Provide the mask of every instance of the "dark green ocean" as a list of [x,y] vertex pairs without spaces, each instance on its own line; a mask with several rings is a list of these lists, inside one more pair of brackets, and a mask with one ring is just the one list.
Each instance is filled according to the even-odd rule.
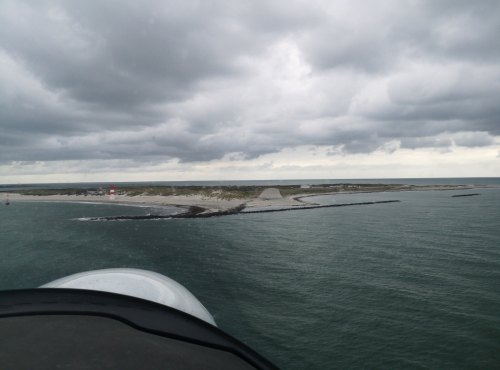
[[[398,199],[401,203],[394,203],[258,214],[243,214],[205,219],[172,219],[148,221],[77,221],[83,217],[144,214],[151,209],[109,205],[29,202],[12,202],[10,206],[0,205],[0,290],[35,287],[64,276],[88,270],[117,267],[130,267],[152,270],[173,278],[188,288],[212,313],[219,327],[256,349],[284,369],[481,369],[500,368],[500,188],[453,191],[376,193],[316,197],[315,201],[322,204],[373,201]],[[455,198],[450,196],[464,193],[481,193],[477,196]]]

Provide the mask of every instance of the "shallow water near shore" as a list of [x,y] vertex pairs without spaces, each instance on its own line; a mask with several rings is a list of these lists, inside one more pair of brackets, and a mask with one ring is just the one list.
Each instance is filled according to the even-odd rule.
[[[262,353],[284,369],[383,368],[495,368],[500,362],[500,289],[500,188],[462,191],[391,192],[321,196],[307,199],[320,204],[378,201],[397,199],[401,203],[395,203],[260,214],[243,214],[207,219],[182,219],[111,222],[77,222],[76,218],[121,215],[146,214],[147,209],[114,205],[16,202],[0,208],[0,290],[35,287],[63,276],[87,270],[114,267],[129,267],[149,269],[169,276],[184,285],[204,303],[220,327]],[[480,193],[480,196],[453,198],[454,194],[468,193]]]

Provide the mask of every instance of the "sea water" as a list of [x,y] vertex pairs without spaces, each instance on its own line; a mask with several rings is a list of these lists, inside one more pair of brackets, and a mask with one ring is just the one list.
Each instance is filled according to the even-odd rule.
[[[394,203],[259,214],[244,214],[206,219],[179,219],[144,221],[114,221],[92,222],[78,221],[89,217],[153,213],[146,208],[91,204],[16,202],[0,207],[0,290],[36,287],[63,276],[87,270],[116,267],[130,267],[152,270],[173,278],[188,288],[208,308],[221,328],[251,346],[284,369],[380,368],[443,369],[498,368],[500,361],[500,189],[476,189],[464,191],[431,191],[352,194],[314,197],[308,200],[323,204],[392,200],[402,201]],[[481,193],[477,196],[453,198],[452,194]]]

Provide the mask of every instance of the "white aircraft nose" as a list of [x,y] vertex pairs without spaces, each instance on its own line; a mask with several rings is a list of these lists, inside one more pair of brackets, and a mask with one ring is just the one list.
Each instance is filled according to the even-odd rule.
[[103,291],[135,297],[151,301],[171,307],[196,317],[213,325],[217,326],[212,316],[209,312],[194,295],[189,292],[185,287],[173,280],[163,275],[146,270],[126,268],[116,268],[90,271],[79,273],[58,279],[42,286],[39,288],[64,288],[81,289]]

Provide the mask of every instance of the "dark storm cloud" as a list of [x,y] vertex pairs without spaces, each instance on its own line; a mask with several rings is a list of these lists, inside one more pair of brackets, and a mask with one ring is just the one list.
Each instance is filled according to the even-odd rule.
[[237,152],[240,158],[252,158],[301,145],[338,146],[344,153],[368,153],[396,140],[405,148],[491,145],[500,132],[500,4],[496,1],[353,1],[170,1],[151,0],[143,2],[123,1],[3,1],[0,5],[0,162],[76,159],[127,159],[155,161],[177,158],[182,162],[213,160]]
[[[5,31],[1,40],[5,50],[25,63],[30,70],[52,89],[60,90],[77,101],[106,107],[127,108],[150,102],[160,102],[183,95],[193,82],[200,78],[221,73],[230,73],[230,63],[234,53],[242,46],[237,42],[239,30],[232,30],[216,17],[204,17],[204,10],[186,2],[174,7],[162,2],[79,2],[48,3],[46,7],[39,6],[34,9],[25,4],[19,6],[21,13],[16,17],[5,16],[2,22]],[[33,30],[37,32],[34,39]]]
[[370,73],[383,73],[393,68],[405,57],[442,59],[441,62],[451,59],[479,62],[497,61],[500,56],[500,41],[497,36],[500,32],[500,7],[498,1],[428,1],[383,1],[376,4],[365,1],[344,2],[340,1],[330,7],[328,12],[324,12],[324,20],[300,39],[313,64],[322,69],[340,68],[357,69]]

